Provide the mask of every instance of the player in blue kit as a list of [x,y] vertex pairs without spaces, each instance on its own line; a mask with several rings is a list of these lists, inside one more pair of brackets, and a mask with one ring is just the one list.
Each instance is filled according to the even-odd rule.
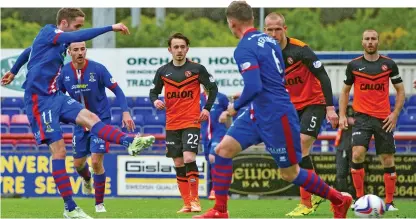
[[216,201],[215,206],[204,214],[193,217],[196,218],[229,218],[227,207],[227,196],[231,182],[233,173],[232,158],[241,151],[252,145],[264,142],[267,150],[275,160],[280,169],[282,179],[302,187],[308,191],[331,201],[335,218],[345,218],[353,198],[347,193],[341,193],[329,186],[314,173],[300,168],[298,164],[302,160],[301,152],[299,119],[285,87],[284,74],[284,64],[280,46],[275,40],[264,33],[260,32],[253,28],[253,12],[250,6],[244,1],[233,1],[226,10],[227,21],[231,31],[240,41],[234,53],[234,57],[244,80],[244,88],[240,97],[228,107],[229,114],[233,116],[243,106],[250,104],[250,110],[240,115],[230,128],[224,138],[216,148],[215,163],[213,171],[213,186],[215,191]]
[[[219,143],[225,135],[230,124],[230,120],[227,109],[229,102],[228,98],[225,94],[221,93],[217,93],[217,96],[213,105],[210,111],[210,115],[207,121],[204,121],[201,125],[201,142],[204,147],[204,151],[205,159],[209,162],[208,169],[208,190],[210,193],[208,199],[213,200],[215,199],[215,193],[212,187],[211,175],[211,171],[213,167],[215,159],[215,154],[214,149]],[[202,94],[201,92],[201,105],[204,106],[208,98],[206,89]]]
[[[70,43],[68,50],[72,58],[72,62],[67,64],[62,68],[61,73],[57,79],[57,83],[60,90],[64,93],[68,92],[70,96],[82,104],[85,108],[90,110],[97,115],[106,125],[111,123],[110,107],[105,90],[106,87],[115,94],[118,101],[123,112],[122,127],[126,126],[128,131],[134,131],[135,125],[130,115],[124,93],[103,65],[93,61],[86,59],[86,46],[85,42]],[[104,196],[106,175],[103,164],[104,154],[108,152],[108,143],[94,135],[84,127],[77,125],[73,134],[73,148],[74,166],[79,174],[83,179],[83,192],[90,195],[92,189],[91,182],[91,173],[87,162],[87,156],[91,153],[92,170],[94,174],[95,201],[95,208],[96,212],[106,212],[103,202]],[[18,72],[21,67],[27,62],[31,50],[29,47],[20,55],[12,69],[12,72]]]
[[[86,42],[78,42],[76,43],[71,43],[68,49],[69,53],[72,57],[72,61],[64,66],[58,79],[59,89],[64,92],[68,92],[71,97],[83,104],[84,107],[94,113],[106,124],[110,124],[111,120],[110,107],[105,90],[106,87],[113,92],[123,112],[122,117],[122,127],[126,127],[128,131],[134,131],[135,125],[130,115],[125,96],[123,92],[106,68],[102,64],[86,59]],[[95,212],[106,212],[103,202],[105,189],[106,176],[103,164],[104,158],[104,153],[108,152],[109,143],[92,134],[90,131],[81,126],[76,125],[73,135],[73,148],[74,166],[81,177],[83,177],[83,189],[85,194],[91,194],[92,187],[91,184],[91,173],[88,166],[87,157],[91,153],[91,161],[94,181],[95,197]]]
[[[70,123],[75,123],[84,127],[103,140],[127,146],[131,155],[136,155],[145,148],[149,147],[154,141],[154,136],[144,137],[136,136],[132,137],[101,121],[97,115],[84,108],[82,104],[59,91],[57,84],[57,78],[61,70],[68,45],[73,42],[85,41],[110,31],[122,32],[122,34],[129,34],[128,28],[121,23],[110,26],[80,30],[84,23],[85,14],[79,8],[63,8],[58,11],[57,18],[57,25],[47,25],[43,27],[33,41],[27,66],[28,70],[25,81],[22,87],[24,91],[24,101],[28,118],[35,138],[38,144],[46,143],[50,148],[52,155],[52,174],[60,194],[65,204],[65,209],[63,214],[65,218],[91,218],[80,208],[76,204],[72,197],[73,193],[71,184],[66,169],[65,161],[66,153],[65,146],[59,122]],[[12,82],[15,75],[11,72],[7,72],[2,79],[2,85],[6,85]]]

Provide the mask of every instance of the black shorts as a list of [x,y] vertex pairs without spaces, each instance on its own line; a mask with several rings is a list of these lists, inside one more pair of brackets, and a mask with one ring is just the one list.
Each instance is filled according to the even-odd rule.
[[352,128],[352,146],[364,146],[368,150],[369,145],[372,135],[374,135],[376,152],[377,155],[382,154],[394,154],[396,151],[395,146],[395,142],[393,132],[387,132],[382,129],[383,125],[383,119],[379,119],[362,113],[357,112],[354,117],[355,121],[354,125]]
[[193,128],[188,128],[177,130],[167,130],[166,133],[166,149],[167,147],[166,157],[175,158],[179,157],[183,157],[183,152],[186,151],[195,152],[193,153],[198,154],[198,150],[200,138],[200,130],[201,129],[192,127]]
[[324,105],[310,105],[302,109],[297,111],[298,113],[299,118],[300,122],[300,132],[303,134],[317,138],[318,135],[320,131],[321,125],[326,115],[326,106]]

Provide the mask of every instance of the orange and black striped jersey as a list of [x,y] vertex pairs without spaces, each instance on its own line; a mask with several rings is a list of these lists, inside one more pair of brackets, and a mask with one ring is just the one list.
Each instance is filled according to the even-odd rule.
[[301,110],[307,106],[312,105],[322,105],[333,106],[333,97],[331,83],[328,75],[323,65],[314,52],[302,41],[292,38],[287,38],[287,45],[282,51],[283,57],[285,61],[285,79],[286,87],[289,92],[290,97],[297,110]]
[[198,122],[200,113],[200,84],[203,84],[208,91],[208,99],[204,107],[205,109],[210,110],[216,98],[218,90],[216,83],[213,77],[209,74],[204,66],[187,60],[183,66],[175,66],[172,61],[158,69],[155,75],[153,83],[153,87],[150,91],[150,98],[153,104],[158,99],[158,95],[162,92],[163,87],[166,87],[164,92],[166,111],[166,130],[176,130],[193,127],[200,128],[200,123]]
[[360,56],[349,63],[346,70],[346,78],[343,82],[347,85],[354,85],[354,90],[353,107],[354,111],[362,113],[381,119],[385,119],[391,112],[389,98],[389,79],[394,84],[401,83],[402,80],[399,74],[398,68],[395,62],[389,58],[381,55],[377,61],[367,61],[364,56]]

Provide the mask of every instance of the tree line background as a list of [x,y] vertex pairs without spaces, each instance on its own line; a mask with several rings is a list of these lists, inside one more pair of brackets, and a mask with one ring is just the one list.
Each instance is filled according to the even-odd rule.
[[[380,35],[380,50],[416,50],[416,9],[402,8],[357,9],[351,8],[307,9],[303,8],[289,9],[265,8],[265,15],[271,12],[280,12],[285,16],[289,36],[294,37],[306,42],[313,49],[319,51],[341,51],[362,50],[360,41],[363,30],[370,28],[378,31]],[[151,8],[143,8],[140,25],[136,28],[130,28],[131,35],[121,37],[116,34],[116,48],[156,47],[167,47],[166,39],[172,32],[182,32],[191,39],[191,47],[233,47],[239,41],[233,37],[226,24],[225,8],[167,8],[164,25],[157,27],[155,19],[155,10]],[[28,47],[42,26],[49,23],[55,24],[57,8],[3,8],[1,12],[1,42],[2,48],[23,48]],[[116,22],[123,22],[129,26],[131,25],[130,8],[116,8]],[[83,8],[86,15],[86,27],[92,27],[92,8]],[[259,27],[259,9],[254,9],[256,26]],[[87,43],[91,47],[91,42]]]

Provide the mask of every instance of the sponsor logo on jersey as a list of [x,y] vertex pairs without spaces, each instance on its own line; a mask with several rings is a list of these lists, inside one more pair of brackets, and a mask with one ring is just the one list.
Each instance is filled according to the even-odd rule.
[[179,91],[177,92],[167,92],[166,98],[168,99],[179,98],[193,98],[193,91]]
[[385,90],[384,86],[386,85],[384,84],[360,84],[360,90],[372,90],[383,91]]
[[304,82],[300,76],[295,76],[297,77],[291,78],[286,79],[285,84],[286,85],[292,85],[303,84]]

